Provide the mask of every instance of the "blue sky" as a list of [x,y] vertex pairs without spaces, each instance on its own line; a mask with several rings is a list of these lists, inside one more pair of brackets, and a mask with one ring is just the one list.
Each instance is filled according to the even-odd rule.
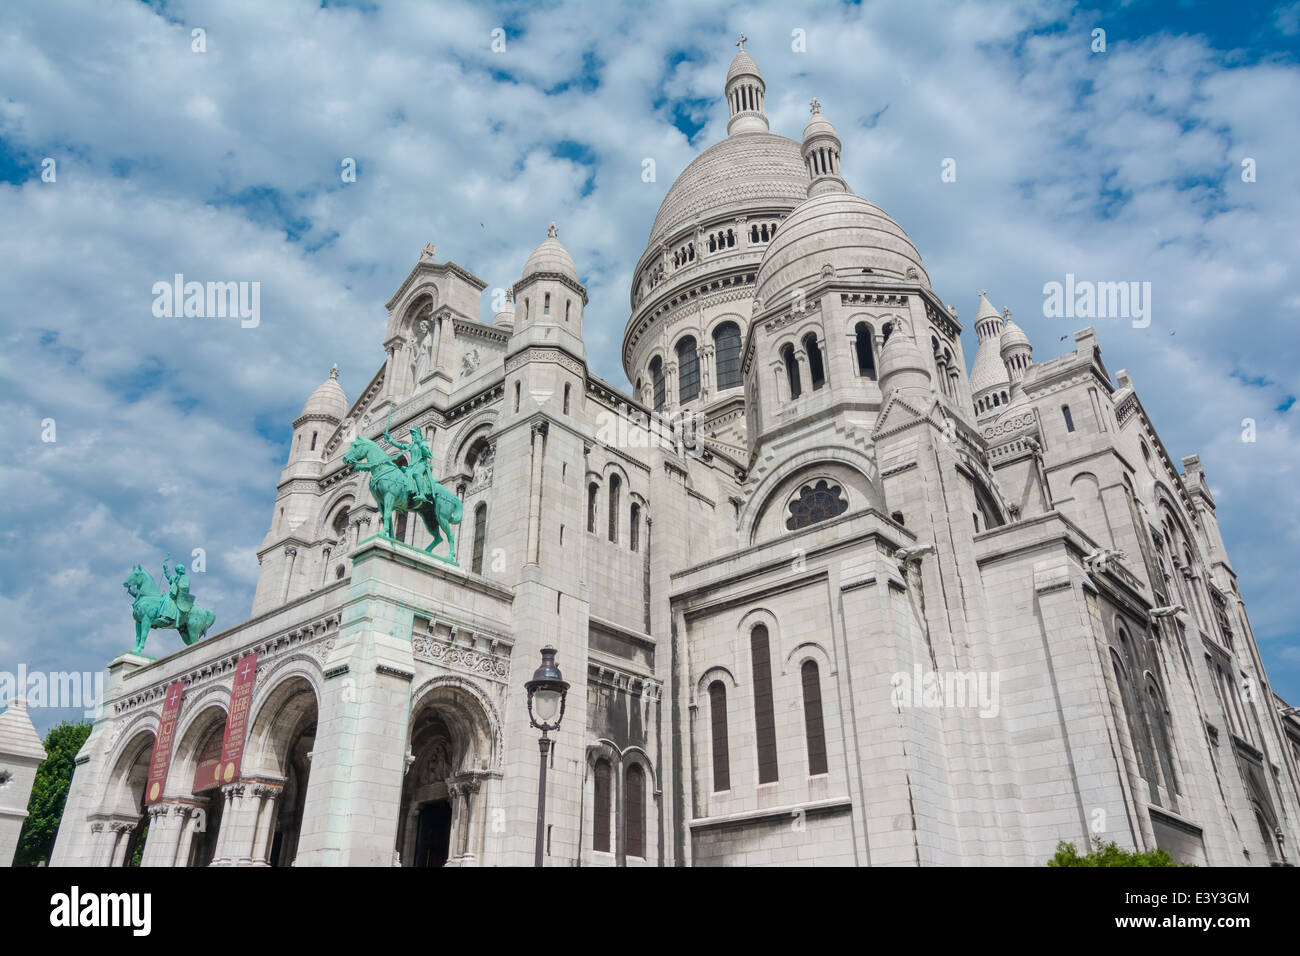
[[[246,619],[293,418],[335,361],[351,398],[383,363],[384,305],[427,242],[495,287],[509,285],[553,218],[589,289],[587,348],[596,375],[627,386],[618,357],[632,271],[668,185],[694,155],[726,134],[722,85],[739,31],[764,72],[773,131],[798,138],[814,95],[842,134],[848,183],[892,214],[919,247],[939,295],[959,309],[973,357],[975,290],[1013,311],[1043,360],[1059,353],[1078,323],[1042,317],[1043,283],[1075,276],[1152,282],[1152,326],[1096,322],[1109,369],[1128,368],[1173,457],[1201,454],[1266,664],[1278,692],[1300,702],[1300,646],[1295,579],[1300,540],[1300,453],[1296,439],[1300,122],[1300,4],[1106,3],[655,4],[560,4],[118,3],[14,4],[0,24],[0,424],[4,437],[0,566],[0,670],[97,670],[132,642],[123,578],[137,560],[157,574],[163,555],[205,549],[208,569],[192,585],[222,629]],[[261,282],[261,325],[154,318],[152,285],[179,272],[191,278]],[[149,652],[173,648],[175,634],[154,633]],[[940,183],[940,163],[955,158],[957,182]],[[40,729],[71,712],[34,711]],[[1242,419],[1256,420],[1257,441],[1242,443]],[[1243,183],[1239,163],[1255,159],[1257,181]],[[356,160],[357,182],[340,180],[344,159]],[[1106,30],[1106,52],[1091,51],[1093,29]],[[56,420],[57,442],[39,440],[47,418]],[[44,158],[55,159],[56,181],[40,180]],[[192,51],[192,29],[205,30],[206,52]],[[641,179],[644,159],[655,159],[656,181]],[[805,31],[807,52],[791,49],[794,30]],[[499,27],[507,48],[491,50]]]

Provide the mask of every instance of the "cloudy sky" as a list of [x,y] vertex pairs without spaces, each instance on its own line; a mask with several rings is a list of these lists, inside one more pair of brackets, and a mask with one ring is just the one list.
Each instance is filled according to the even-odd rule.
[[[157,574],[164,554],[208,556],[192,587],[225,628],[246,619],[293,418],[335,361],[351,399],[381,365],[386,302],[427,242],[495,287],[509,285],[553,218],[592,296],[585,327],[594,372],[627,387],[618,356],[631,274],[667,187],[691,158],[726,134],[722,85],[738,32],[764,72],[773,131],[798,138],[814,95],[840,131],[850,187],[888,210],[919,247],[939,295],[959,309],[973,357],[976,289],[1012,311],[1044,359],[1060,353],[1080,321],[1043,317],[1043,284],[1066,276],[1152,283],[1152,324],[1141,330],[1122,320],[1096,321],[1109,369],[1128,368],[1173,457],[1200,453],[1275,689],[1300,704],[1299,451],[1296,444],[1300,215],[1300,4],[1080,3],[661,4],[560,4],[134,3],[130,2],[9,4],[0,27],[0,501],[0,670],[97,670],[133,642],[124,575],[137,560]],[[154,317],[152,285],[179,272],[189,279],[261,282],[261,323]],[[175,647],[175,632],[154,632],[150,654]],[[38,729],[75,711],[36,711]],[[956,160],[956,182],[940,182],[941,163]],[[1245,418],[1255,420],[1256,441],[1241,441]],[[656,181],[642,181],[643,160],[654,159]],[[1105,30],[1105,52],[1094,52],[1094,29]],[[350,158],[357,181],[340,176]]]

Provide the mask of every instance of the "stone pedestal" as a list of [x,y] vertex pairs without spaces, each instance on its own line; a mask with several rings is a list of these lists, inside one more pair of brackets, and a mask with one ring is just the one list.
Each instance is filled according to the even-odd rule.
[[394,854],[405,765],[408,710],[414,667],[411,642],[412,611],[410,579],[413,568],[433,563],[433,559],[379,537],[362,542],[353,555],[354,568],[338,639],[324,667],[325,680],[296,866],[341,865],[390,866]]

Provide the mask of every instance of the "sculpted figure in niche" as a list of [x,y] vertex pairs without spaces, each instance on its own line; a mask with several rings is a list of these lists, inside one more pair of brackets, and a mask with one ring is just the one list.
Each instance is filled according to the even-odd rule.
[[419,327],[420,334],[415,344],[412,359],[413,388],[418,388],[419,384],[432,368],[433,352],[433,334],[431,324],[428,319],[420,320]]
[[440,738],[433,743],[430,756],[426,764],[426,782],[430,783],[443,782],[452,774],[452,766],[450,746],[447,740]]

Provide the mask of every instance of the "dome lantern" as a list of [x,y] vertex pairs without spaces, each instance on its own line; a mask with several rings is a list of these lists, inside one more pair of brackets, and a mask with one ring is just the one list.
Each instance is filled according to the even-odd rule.
[[753,132],[768,132],[770,127],[764,108],[765,84],[757,64],[742,46],[747,39],[742,32],[736,43],[739,50],[728,71],[724,92],[729,105],[730,117],[727,129],[728,135]]
[[821,112],[821,103],[814,97],[810,103],[812,116],[803,133],[801,152],[809,177],[808,196],[812,197],[828,193],[849,191],[841,172],[841,154],[842,144],[833,125]]

